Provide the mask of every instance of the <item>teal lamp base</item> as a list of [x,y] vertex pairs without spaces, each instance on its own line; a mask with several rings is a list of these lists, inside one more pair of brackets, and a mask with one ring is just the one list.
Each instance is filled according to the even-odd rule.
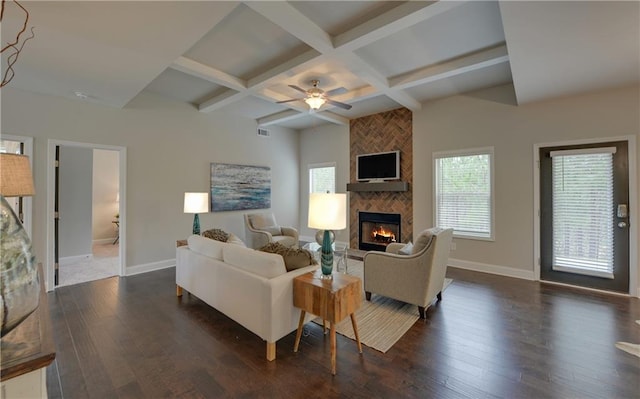
[[333,252],[331,235],[332,231],[328,230],[324,230],[323,240],[321,250],[321,271],[322,273],[321,278],[326,279],[332,279],[333,261]]
[[193,232],[191,232],[195,235],[200,235],[200,223],[198,214],[194,214],[193,228]]

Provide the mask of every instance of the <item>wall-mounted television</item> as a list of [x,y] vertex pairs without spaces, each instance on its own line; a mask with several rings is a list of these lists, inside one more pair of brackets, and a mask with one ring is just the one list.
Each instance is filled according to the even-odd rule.
[[400,179],[400,150],[395,151],[375,153],[357,155],[356,162],[356,173],[357,181],[374,181],[395,180]]

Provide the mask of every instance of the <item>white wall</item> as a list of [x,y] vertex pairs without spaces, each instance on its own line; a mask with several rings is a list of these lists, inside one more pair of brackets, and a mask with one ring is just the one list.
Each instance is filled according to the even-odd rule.
[[[414,233],[432,225],[432,152],[491,146],[495,148],[495,242],[455,239],[457,249],[451,253],[451,258],[476,265],[478,269],[491,269],[522,277],[533,276],[534,223],[533,218],[533,144],[583,139],[635,135],[640,134],[640,93],[638,87],[627,88],[515,106],[512,85],[507,85],[466,95],[456,96],[424,104],[422,111],[414,113]],[[636,215],[634,223],[639,223]]]
[[62,263],[65,258],[91,255],[92,251],[92,180],[93,156],[92,149],[60,146],[59,187],[59,256]]
[[[280,223],[298,226],[299,141],[297,133],[290,129],[270,127],[271,137],[265,138],[256,136],[257,122],[221,112],[208,114],[199,112],[191,105],[169,101],[147,93],[139,95],[123,109],[110,108],[79,101],[50,97],[6,87],[2,88],[2,133],[34,137],[34,176],[36,192],[34,199],[34,249],[39,260],[45,260],[46,244],[46,164],[48,139],[127,147],[127,241],[126,264],[128,268],[148,265],[165,264],[175,258],[175,240],[185,238],[190,234],[193,216],[183,213],[183,192],[188,191],[209,191],[210,162],[221,162],[270,166],[272,173],[272,209]],[[200,214],[202,228],[220,227],[244,238],[243,211]]]
[[[349,181],[349,126],[342,126],[331,124],[304,130],[300,134],[300,212],[299,216],[300,224],[300,236],[315,238],[316,230],[307,228],[308,212],[309,185],[308,176],[308,165],[313,164],[336,162],[336,193],[346,193],[346,185]],[[336,232],[336,241],[349,243],[349,228],[347,222],[347,229]]]
[[119,212],[117,200],[118,196],[119,174],[119,154],[117,151],[93,149],[93,188],[92,237],[94,241],[113,241],[117,235],[116,226],[111,222],[116,220],[116,215]]

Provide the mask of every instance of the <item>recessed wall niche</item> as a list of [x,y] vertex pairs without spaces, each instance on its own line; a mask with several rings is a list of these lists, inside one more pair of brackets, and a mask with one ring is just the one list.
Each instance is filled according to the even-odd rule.
[[413,209],[412,199],[413,179],[412,128],[412,112],[405,108],[398,109],[351,120],[350,125],[350,182],[356,182],[356,156],[360,154],[400,150],[401,181],[409,182],[409,190],[400,192],[376,191],[350,191],[350,218],[349,222],[350,230],[350,248],[358,248],[358,212],[372,212],[399,213],[401,217],[401,242],[412,241]]

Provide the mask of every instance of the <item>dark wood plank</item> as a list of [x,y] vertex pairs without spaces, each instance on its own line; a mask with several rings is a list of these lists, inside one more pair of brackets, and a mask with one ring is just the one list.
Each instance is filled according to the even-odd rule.
[[277,342],[277,359],[269,363],[264,357],[264,341],[187,292],[181,298],[175,297],[175,270],[169,269],[123,278],[113,278],[58,289],[49,299],[55,334],[57,360],[49,369],[48,388],[53,397],[179,397],[200,398],[223,397],[277,397],[281,398],[320,397],[386,398],[391,397],[424,398],[565,397],[596,398],[636,398],[640,389],[640,360],[613,347],[616,341],[640,342],[640,301],[636,298],[622,297],[449,268],[448,274],[455,282],[444,293],[443,300],[426,309],[426,319],[418,321],[385,355],[365,346],[361,356],[353,341],[338,335],[337,375],[330,376],[330,338],[314,323],[307,323],[298,353],[293,352],[295,331]]

